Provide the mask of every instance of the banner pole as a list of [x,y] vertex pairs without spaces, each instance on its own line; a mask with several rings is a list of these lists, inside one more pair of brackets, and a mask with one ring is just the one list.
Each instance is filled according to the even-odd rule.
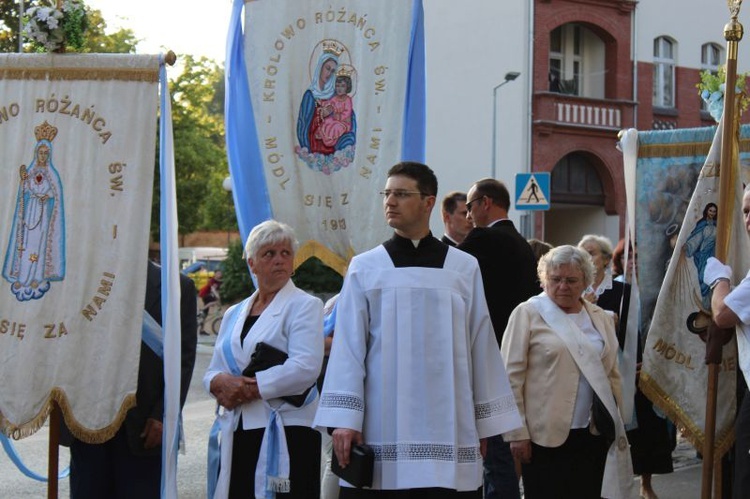
[[[731,229],[737,166],[737,159],[735,139],[736,135],[736,89],[738,45],[743,35],[743,26],[737,21],[742,0],[727,0],[731,18],[724,30],[724,36],[727,41],[726,75],[724,95],[723,126],[721,141],[722,146],[720,163],[718,216],[715,257],[723,262],[727,262]],[[712,331],[716,329],[711,327],[706,344],[707,351],[706,360],[709,368],[707,384],[706,417],[704,440],[702,474],[702,499],[710,499],[714,468],[715,433],[719,367],[721,362],[721,343],[717,341],[712,342]],[[719,343],[713,346],[714,355],[709,355],[713,343]]]
[[58,476],[59,454],[60,426],[61,412],[56,400],[51,401],[52,406],[49,419],[49,429],[50,435],[48,447],[48,490],[47,499],[58,499]]

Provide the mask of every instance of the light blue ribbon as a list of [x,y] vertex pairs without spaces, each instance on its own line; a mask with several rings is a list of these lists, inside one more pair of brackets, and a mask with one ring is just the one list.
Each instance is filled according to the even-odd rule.
[[323,329],[324,337],[329,337],[334,333],[337,311],[337,303],[335,303],[330,312],[324,316]]
[[242,240],[245,241],[251,229],[259,223],[270,218],[272,214],[259,143],[245,62],[242,12],[244,0],[234,0],[228,31],[225,79],[225,136],[227,155],[233,187],[232,192],[235,204],[237,218]]
[[[47,482],[49,478],[38,474],[27,467],[21,458],[11,440],[5,435],[0,433],[0,443],[2,443],[3,448],[10,459],[23,474],[29,478],[41,482]],[[58,479],[63,479],[69,476],[70,472],[70,467],[66,467],[58,476]]]
[[[207,459],[207,498],[212,499],[216,489],[221,457],[219,441],[220,427],[219,420],[217,416],[210,430],[209,435]],[[236,376],[240,376],[242,373],[235,359],[231,349],[231,334],[224,334],[221,341],[220,345],[223,355],[231,373]],[[233,331],[242,305],[238,305],[229,310],[224,316],[225,325],[227,333]],[[216,410],[216,415],[218,415],[219,407],[217,403]]]

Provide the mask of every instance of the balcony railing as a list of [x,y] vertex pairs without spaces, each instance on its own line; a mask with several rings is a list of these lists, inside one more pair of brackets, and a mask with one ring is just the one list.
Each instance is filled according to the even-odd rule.
[[553,124],[580,126],[594,128],[619,129],[633,125],[633,112],[635,103],[631,101],[604,99],[597,99],[550,92],[536,92],[534,99],[534,121]]

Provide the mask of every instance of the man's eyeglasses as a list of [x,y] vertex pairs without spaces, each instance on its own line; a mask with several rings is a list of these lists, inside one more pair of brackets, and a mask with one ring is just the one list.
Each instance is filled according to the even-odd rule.
[[564,283],[570,286],[575,286],[581,282],[581,278],[575,277],[570,277],[550,276],[548,279],[549,283],[558,286]]
[[487,196],[485,196],[484,195],[467,202],[466,204],[466,208],[469,213],[471,213],[472,209],[472,204],[476,202],[481,200]]
[[397,190],[393,190],[387,189],[379,192],[386,199],[391,196],[395,197],[398,200],[403,200],[413,195],[427,196],[425,194],[418,191]]

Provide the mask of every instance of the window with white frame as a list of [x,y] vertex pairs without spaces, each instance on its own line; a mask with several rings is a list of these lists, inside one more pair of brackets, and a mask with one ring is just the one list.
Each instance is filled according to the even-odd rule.
[[555,28],[550,34],[550,52],[549,87],[550,91],[574,95],[583,95],[583,91],[581,78],[583,61],[582,60],[582,26],[572,23]]
[[[707,43],[702,45],[701,50],[701,71],[708,71],[715,75],[718,74],[719,68],[722,62],[723,56],[722,46],[714,43]],[[707,103],[701,98],[701,110],[707,111],[708,109]]]
[[654,40],[654,62],[653,85],[653,106],[660,107],[673,108],[675,105],[674,100],[675,78],[675,43],[667,37],[659,37]]

